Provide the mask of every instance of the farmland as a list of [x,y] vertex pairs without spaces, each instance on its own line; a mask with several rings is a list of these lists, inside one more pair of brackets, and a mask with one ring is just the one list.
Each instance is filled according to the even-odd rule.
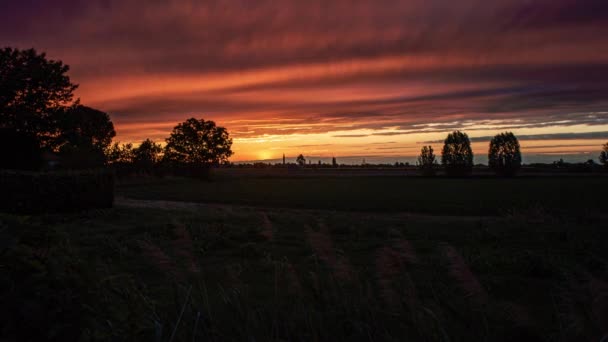
[[[191,341],[290,340],[454,341],[477,340],[598,340],[606,334],[608,301],[608,234],[605,214],[606,200],[599,190],[606,185],[606,178],[574,177],[497,179],[489,178],[470,179],[385,177],[263,178],[200,181],[177,178],[131,180],[118,184],[115,208],[73,214],[33,216],[1,215],[3,241],[2,274],[5,335],[38,340],[42,330],[50,339]],[[34,331],[16,323],[22,320],[41,328]]]
[[538,208],[555,212],[601,212],[606,205],[606,199],[603,193],[608,177],[524,177],[509,179],[490,177],[470,179],[457,178],[387,177],[342,177],[338,175],[330,177],[226,177],[207,182],[198,182],[181,178],[155,179],[144,179],[119,185],[118,194],[129,198],[246,205],[313,209],[428,213],[439,215],[498,215],[517,209]]

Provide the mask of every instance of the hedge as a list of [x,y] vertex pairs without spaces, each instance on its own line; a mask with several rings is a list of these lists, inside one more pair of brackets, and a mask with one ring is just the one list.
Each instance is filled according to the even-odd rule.
[[0,211],[14,213],[28,214],[54,212],[66,212],[97,208],[109,208],[113,206],[114,192],[114,175],[110,170],[98,170],[59,171],[43,172],[35,172],[8,170],[0,170]]

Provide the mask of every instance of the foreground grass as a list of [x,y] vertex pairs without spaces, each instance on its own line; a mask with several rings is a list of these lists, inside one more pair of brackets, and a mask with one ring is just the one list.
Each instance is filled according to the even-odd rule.
[[278,340],[467,341],[526,340],[597,341],[608,332],[608,259],[606,221],[601,218],[556,217],[540,210],[518,211],[503,217],[435,217],[398,214],[363,213],[218,206],[188,206],[181,209],[134,208],[127,201],[117,208],[66,216],[23,217],[0,216],[2,241],[0,248],[2,324],[2,335],[7,339],[28,340],[265,341]]
[[186,179],[147,179],[122,183],[118,188],[118,194],[129,198],[252,205],[263,206],[358,211],[417,212],[444,215],[501,215],[516,210],[534,208],[549,209],[556,213],[576,214],[585,216],[592,212],[602,212],[608,205],[608,200],[603,191],[608,181],[607,177],[560,177],[503,179],[497,178],[456,179],[444,178],[394,177],[311,177],[307,178],[245,178],[219,179],[209,182]]

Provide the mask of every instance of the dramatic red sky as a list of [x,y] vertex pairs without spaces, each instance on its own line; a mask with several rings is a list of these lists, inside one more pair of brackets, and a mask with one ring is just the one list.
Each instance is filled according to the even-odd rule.
[[424,142],[431,142],[438,151],[445,134],[454,129],[464,129],[474,140],[474,151],[484,155],[490,135],[509,129],[522,138],[522,150],[529,156],[540,154],[559,155],[588,153],[593,159],[608,136],[608,0],[465,0],[273,1],[89,0],[85,1],[49,0],[0,1],[0,46],[37,49],[71,66],[71,79],[80,85],[77,94],[83,104],[108,112],[115,124],[120,142],[137,142],[149,137],[162,142],[175,124],[191,116],[212,120],[228,128],[234,138],[235,161],[273,158],[300,153],[322,157],[341,156],[414,156]]

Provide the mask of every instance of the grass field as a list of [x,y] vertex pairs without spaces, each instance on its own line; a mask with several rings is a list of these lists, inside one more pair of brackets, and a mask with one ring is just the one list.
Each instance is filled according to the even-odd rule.
[[576,212],[584,214],[595,211],[603,211],[608,203],[604,190],[608,181],[606,177],[559,177],[502,179],[494,178],[457,179],[445,178],[393,177],[307,177],[303,178],[236,178],[221,179],[209,182],[183,179],[147,180],[123,183],[118,188],[118,195],[131,198],[213,203],[224,203],[263,206],[317,209],[361,211],[410,212],[430,213],[440,215],[491,215],[504,214],[516,209],[544,208],[555,212]]
[[2,336],[20,340],[273,341],[495,341],[499,340],[598,341],[608,333],[608,224],[602,210],[607,205],[599,190],[606,187],[604,179],[407,179],[356,178],[308,179],[256,179],[207,182],[175,179],[138,181],[119,185],[116,208],[69,215],[23,216],[0,215],[2,283]]

